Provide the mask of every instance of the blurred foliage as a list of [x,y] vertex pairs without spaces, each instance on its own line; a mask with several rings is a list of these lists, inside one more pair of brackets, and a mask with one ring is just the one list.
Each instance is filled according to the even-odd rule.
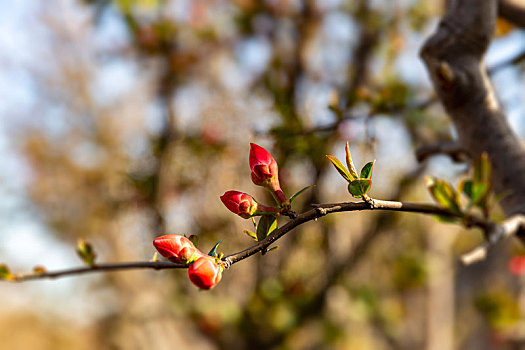
[[[254,188],[249,179],[248,144],[256,141],[271,150],[279,164],[282,187],[288,196],[306,186],[317,184],[293,203],[295,212],[307,211],[312,203],[352,200],[325,155],[332,154],[341,159],[344,142],[349,141],[358,164],[377,158],[371,197],[428,202],[421,174],[427,169],[414,162],[410,147],[450,138],[450,125],[426,84],[400,68],[400,60],[418,55],[408,44],[430,30],[439,11],[439,4],[421,0],[401,2],[382,1],[148,0],[76,0],[73,11],[83,14],[87,21],[66,20],[54,1],[40,8],[54,59],[45,61],[38,72],[38,115],[31,115],[16,136],[16,144],[31,171],[27,194],[52,234],[72,245],[79,238],[88,238],[97,248],[98,261],[148,260],[153,254],[152,239],[164,233],[197,234],[203,248],[223,239],[221,250],[230,254],[254,243],[241,232],[253,225],[227,212],[218,197],[228,189]],[[374,213],[335,214],[299,228],[280,241],[280,251],[250,258],[225,271],[222,283],[211,292],[198,293],[181,271],[145,271],[103,275],[91,287],[113,295],[113,303],[100,299],[101,316],[85,321],[76,343],[99,349],[173,349],[398,349],[443,348],[441,344],[469,343],[476,349],[488,349],[486,331],[478,322],[463,322],[475,306],[494,328],[511,327],[522,317],[516,299],[523,296],[522,286],[500,268],[507,255],[498,251],[482,267],[462,268],[455,263],[455,244],[466,247],[479,241],[477,234],[468,235],[459,227],[440,224],[427,217]],[[47,344],[70,344],[73,326],[40,332],[45,340],[31,344],[32,349],[46,348]],[[78,251],[86,263],[93,264],[93,250],[85,244]],[[503,293],[478,293],[492,283],[503,288]],[[439,202],[445,207],[455,205],[453,193]],[[434,197],[451,192],[447,181]],[[268,204],[272,199],[262,192],[253,194]],[[461,171],[448,170],[449,179],[457,180]],[[0,278],[8,278],[11,272],[1,265]],[[448,328],[448,338],[430,335]],[[435,297],[447,292],[450,298]]]

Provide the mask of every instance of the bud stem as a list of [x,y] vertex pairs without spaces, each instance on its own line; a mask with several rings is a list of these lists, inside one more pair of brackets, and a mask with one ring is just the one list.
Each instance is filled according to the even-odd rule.
[[289,206],[289,201],[280,187],[279,181],[273,181],[269,183],[268,187],[274,199],[279,205],[280,207],[284,207]]

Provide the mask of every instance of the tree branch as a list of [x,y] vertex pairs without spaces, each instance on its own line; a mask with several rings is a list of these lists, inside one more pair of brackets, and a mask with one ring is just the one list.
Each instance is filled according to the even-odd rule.
[[441,143],[425,145],[418,148],[415,153],[418,162],[423,162],[428,158],[435,155],[442,154],[448,155],[454,162],[464,162],[468,160],[466,155],[464,151],[457,142],[443,142]]
[[[367,201],[315,205],[315,208],[299,215],[275,231],[263,240],[244,250],[227,256],[222,259],[226,268],[236,263],[260,252],[264,255],[268,250],[269,246],[295,228],[309,221],[315,221],[319,218],[331,213],[370,210],[379,210],[416,213],[442,216],[461,219],[467,227],[479,227],[486,233],[488,243],[484,249],[488,249],[502,238],[518,232],[520,228],[525,227],[525,217],[519,216],[519,218],[506,221],[501,225],[473,216],[459,217],[436,205],[432,204],[378,200],[371,198]],[[180,268],[187,268],[189,265],[176,264],[169,262],[155,262],[137,262],[97,264],[90,266],[46,272],[40,272],[29,274],[13,274],[4,280],[15,282],[68,276],[87,273],[137,269],[152,269],[156,270]],[[473,260],[466,257],[467,262]]]

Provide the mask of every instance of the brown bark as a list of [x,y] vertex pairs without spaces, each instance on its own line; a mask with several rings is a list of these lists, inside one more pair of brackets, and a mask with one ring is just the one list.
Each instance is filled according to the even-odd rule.
[[525,27],[525,0],[500,0],[498,4],[498,15],[513,24],[519,27]]

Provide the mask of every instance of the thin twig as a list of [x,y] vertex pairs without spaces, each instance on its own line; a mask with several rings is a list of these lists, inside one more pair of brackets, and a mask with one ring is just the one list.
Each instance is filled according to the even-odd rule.
[[39,279],[52,279],[60,277],[88,273],[126,270],[133,269],[152,269],[156,270],[180,268],[187,268],[187,265],[177,264],[169,262],[159,261],[154,262],[150,261],[145,261],[143,262],[107,263],[62,270],[53,271],[38,273],[13,275],[9,281],[16,282],[20,282]]

